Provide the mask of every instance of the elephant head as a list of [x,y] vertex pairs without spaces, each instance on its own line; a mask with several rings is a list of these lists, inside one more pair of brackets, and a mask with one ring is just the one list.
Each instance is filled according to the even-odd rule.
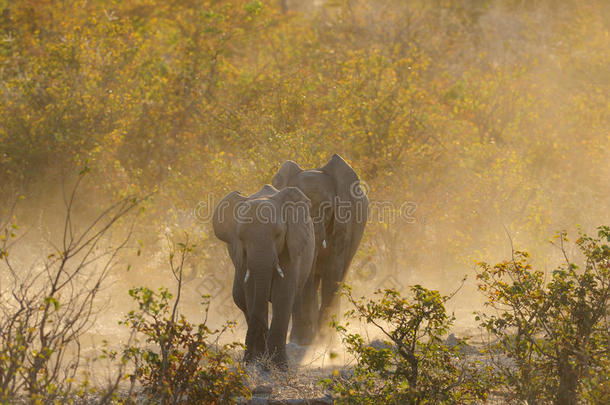
[[360,243],[368,217],[369,201],[361,186],[359,177],[350,165],[338,155],[334,154],[328,163],[319,170],[331,177],[335,183],[336,201],[334,205],[334,221],[333,234],[336,240],[335,248],[340,250],[334,253],[340,256],[340,264],[343,270],[341,276],[342,280]]
[[[334,241],[334,256],[341,256],[342,272],[345,273],[361,240],[368,215],[369,202],[367,197],[361,188],[359,177],[350,165],[340,155],[334,154],[326,165],[318,169],[304,170],[296,162],[289,160],[283,163],[273,178],[272,183],[275,188],[280,189],[291,186],[299,188],[313,201],[331,198],[332,216],[333,221],[330,238]],[[326,236],[322,229],[318,234]],[[316,212],[312,212],[312,217],[316,215]],[[322,240],[318,243],[321,244],[326,240]]]
[[[227,244],[228,251],[235,268],[233,298],[246,317],[248,328],[246,339],[246,361],[263,355],[267,351],[276,363],[286,366],[285,344],[288,324],[296,300],[300,299],[300,295],[307,279],[311,273],[315,240],[309,210],[310,200],[298,189],[291,186],[280,191],[267,184],[257,193],[246,197],[237,192],[231,192],[220,201],[213,214],[213,227],[216,236]],[[268,330],[268,301],[272,302],[272,324]]]

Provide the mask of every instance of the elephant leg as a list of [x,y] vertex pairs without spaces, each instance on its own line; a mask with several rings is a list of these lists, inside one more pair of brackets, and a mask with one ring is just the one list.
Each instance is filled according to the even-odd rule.
[[253,316],[248,323],[248,329],[246,335],[246,354],[244,360],[248,363],[257,360],[264,355],[268,331],[265,324]]
[[322,331],[327,329],[329,324],[334,314],[338,315],[340,310],[339,303],[339,298],[337,293],[339,286],[343,279],[342,268],[339,267],[339,263],[333,263],[336,261],[331,259],[323,264],[325,268],[323,269],[321,291],[321,303],[319,313],[319,330]]
[[306,345],[311,344],[316,333],[318,312],[317,305],[317,297],[316,278],[313,271],[303,289],[297,296],[295,300],[292,321],[292,327],[290,335],[290,342],[301,345]]
[[287,369],[288,364],[286,350],[286,341],[288,326],[294,305],[296,292],[296,281],[294,272],[287,272],[286,276],[282,278],[275,274],[274,275],[272,295],[272,320],[267,341],[267,350],[273,363],[283,370]]
[[244,290],[242,284],[237,282],[237,280],[234,280],[233,288],[232,293],[233,299],[238,308],[243,312],[247,320],[247,309],[246,298]]
[[314,321],[317,323],[319,317],[320,307],[320,292],[321,278],[320,273],[316,272],[314,284],[313,299],[313,304],[312,302]]
[[271,280],[268,281],[264,279],[258,280],[253,281],[257,284],[252,288],[246,290],[248,329],[246,335],[246,347],[247,357],[248,361],[257,360],[265,354],[267,346],[267,341],[269,333],[268,324],[268,308],[269,296],[271,288]]
[[[243,313],[247,323],[248,317],[246,298],[242,283],[238,283],[237,276],[235,280],[234,279],[232,294],[234,302]],[[246,348],[244,359],[246,362],[250,362],[253,358],[251,351]]]

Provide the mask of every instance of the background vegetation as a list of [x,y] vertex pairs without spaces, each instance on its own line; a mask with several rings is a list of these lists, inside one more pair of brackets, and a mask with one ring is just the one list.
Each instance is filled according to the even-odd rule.
[[[609,46],[610,5],[607,1],[499,0],[332,0],[312,2],[240,0],[92,0],[88,1],[0,0],[0,223],[7,224],[0,259],[6,259],[12,232],[20,235],[21,244],[11,245],[11,263],[18,269],[36,252],[47,252],[39,240],[57,244],[68,238],[63,187],[88,172],[88,181],[80,185],[79,197],[69,203],[68,223],[91,224],[100,214],[100,207],[147,196],[137,225],[120,222],[104,235],[117,246],[131,234],[135,235],[110,278],[121,283],[120,294],[145,279],[157,291],[154,275],[165,282],[165,240],[188,231],[193,245],[183,282],[213,296],[233,279],[228,257],[213,236],[207,220],[215,201],[231,190],[252,193],[268,182],[283,160],[293,159],[306,168],[323,165],[334,152],[346,157],[366,183],[370,200],[383,205],[383,219],[375,209],[349,278],[356,294],[366,287],[391,288],[407,293],[407,284],[423,284],[448,293],[471,270],[474,259],[494,263],[526,245],[543,275],[564,256],[548,250],[547,236],[580,223],[586,231],[610,222],[610,50]],[[22,294],[45,305],[30,309],[37,315],[70,319],[69,305],[47,299],[56,295],[33,288]],[[50,371],[40,376],[11,378],[37,395],[54,374]],[[50,249],[57,256],[41,257],[49,272],[63,275],[62,249]],[[211,304],[212,311],[240,315],[227,294]],[[558,385],[556,354],[540,350],[553,383]],[[37,368],[48,366],[19,344],[9,347]],[[185,321],[189,342],[200,342],[210,334]],[[568,268],[554,281],[557,288],[579,280]],[[161,393],[164,387],[154,382],[169,369],[160,368],[159,373],[139,374]],[[474,284],[469,282],[452,301],[473,300]],[[192,353],[220,355],[219,369],[224,371],[224,351],[212,354],[203,343]],[[49,346],[32,333],[33,351]],[[408,202],[408,218],[390,217]],[[518,256],[511,270],[520,272],[526,264]],[[11,279],[6,271],[0,278],[4,287]],[[512,347],[507,348],[533,351],[532,345]],[[567,254],[587,254],[567,246]],[[10,226],[18,223],[26,236]],[[59,343],[59,336],[41,337]],[[493,267],[480,270],[491,276]],[[582,377],[595,386],[591,376]]]
[[[84,211],[121,195],[156,193],[148,209],[144,245],[156,249],[161,231],[188,227],[215,248],[206,221],[194,221],[191,214],[198,208],[203,217],[211,209],[204,204],[234,189],[252,193],[268,181],[283,160],[292,159],[307,167],[322,165],[334,151],[346,157],[368,185],[373,201],[416,202],[414,221],[372,221],[359,257],[380,277],[385,273],[418,279],[414,272],[459,279],[474,258],[496,259],[508,253],[503,225],[509,230],[517,246],[527,243],[535,252],[551,233],[578,223],[589,229],[608,221],[610,175],[609,154],[610,89],[608,35],[609,9],[608,2],[483,0],[375,1],[338,0],[296,9],[291,2],[181,0],[177,1],[131,0],[62,1],[27,0],[0,3],[0,176],[4,199],[19,193],[29,198],[23,209],[53,209],[47,202],[59,192],[60,179],[88,167],[94,179]],[[216,253],[199,254],[198,274],[215,270]]]

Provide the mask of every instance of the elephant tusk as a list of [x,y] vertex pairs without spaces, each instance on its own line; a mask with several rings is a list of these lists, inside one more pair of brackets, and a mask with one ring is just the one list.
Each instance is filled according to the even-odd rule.
[[276,270],[277,269],[278,272],[281,277],[284,278],[284,274],[280,266],[279,265],[278,263]]
[[251,270],[247,269],[244,279],[244,283],[248,281],[250,275],[250,271]]
[[322,245],[323,248],[326,248],[327,245],[326,240],[323,240]]

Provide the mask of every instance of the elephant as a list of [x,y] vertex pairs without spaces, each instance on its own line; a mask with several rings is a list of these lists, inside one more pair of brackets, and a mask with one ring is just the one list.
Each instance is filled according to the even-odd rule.
[[[292,330],[291,341],[301,344],[311,343],[317,330],[329,320],[330,312],[338,310],[338,302],[335,298],[339,285],[344,279],[362,238],[365,226],[368,219],[369,202],[360,185],[359,177],[349,164],[340,155],[334,154],[328,163],[321,168],[305,170],[293,161],[289,160],[283,163],[272,180],[272,185],[278,189],[298,188],[310,199],[315,236],[314,270],[308,282],[308,289],[315,294],[304,296],[304,312],[313,313],[317,320],[315,328],[311,328],[306,325],[295,325]],[[317,296],[320,289],[321,304]]]
[[[229,255],[235,268],[233,287],[233,300],[245,315],[247,325],[245,362],[249,363],[267,354],[275,365],[282,369],[287,369],[286,342],[288,326],[292,315],[294,325],[314,324],[315,320],[307,318],[308,314],[303,312],[302,296],[313,267],[315,240],[313,222],[310,215],[310,200],[296,187],[287,187],[280,191],[270,185],[265,185],[260,191],[247,197],[234,190],[225,196],[216,207],[213,214],[213,229],[216,237],[226,243]],[[272,302],[272,318],[270,327],[268,327],[268,302]]]

